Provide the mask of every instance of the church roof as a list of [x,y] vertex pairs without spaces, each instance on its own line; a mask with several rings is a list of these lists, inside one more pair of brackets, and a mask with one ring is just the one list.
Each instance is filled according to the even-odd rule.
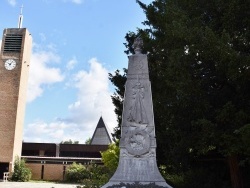
[[107,145],[111,143],[111,139],[106,127],[105,123],[104,122],[102,117],[101,116],[97,125],[91,140],[90,145]]

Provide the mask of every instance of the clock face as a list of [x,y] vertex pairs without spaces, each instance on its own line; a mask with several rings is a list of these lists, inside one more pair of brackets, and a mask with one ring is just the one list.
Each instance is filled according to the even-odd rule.
[[5,61],[5,68],[8,70],[13,70],[16,66],[16,61],[12,59],[9,59]]

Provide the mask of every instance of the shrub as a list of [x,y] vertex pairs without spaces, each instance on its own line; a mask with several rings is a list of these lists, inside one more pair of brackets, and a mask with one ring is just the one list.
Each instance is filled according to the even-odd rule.
[[26,168],[25,160],[23,159],[18,158],[20,157],[16,157],[14,164],[14,172],[12,174],[11,179],[12,181],[25,182],[30,180],[31,178],[31,172],[29,168],[27,166]]
[[85,179],[91,178],[90,177],[90,173],[86,168],[86,167],[81,164],[76,164],[75,162],[67,168],[66,173],[66,181],[71,182],[78,182],[78,183]]
[[84,184],[84,188],[98,188],[107,183],[111,177],[113,173],[106,167],[102,165],[92,164],[88,167],[88,169],[90,173],[90,178],[88,179],[83,180],[82,183]]

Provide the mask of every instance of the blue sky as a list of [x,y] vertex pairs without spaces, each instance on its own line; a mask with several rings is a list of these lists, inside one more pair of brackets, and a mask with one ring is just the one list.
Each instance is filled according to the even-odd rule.
[[[29,81],[27,95],[27,100],[23,139],[26,142],[51,142],[56,143],[70,139],[84,143],[93,133],[101,115],[111,133],[117,124],[113,105],[110,96],[114,91],[113,87],[108,79],[108,73],[112,73],[117,69],[121,69],[127,66],[128,60],[124,50],[125,34],[129,31],[135,31],[139,27],[143,27],[142,23],[145,19],[145,15],[135,0],[1,0],[0,5],[0,30],[17,27],[18,17],[20,13],[20,8],[23,4],[23,27],[27,28],[32,35],[33,41]],[[152,0],[142,0],[145,4],[149,4]]]

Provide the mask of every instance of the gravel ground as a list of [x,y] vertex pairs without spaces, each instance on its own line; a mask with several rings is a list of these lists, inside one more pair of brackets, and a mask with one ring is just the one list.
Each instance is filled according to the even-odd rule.
[[0,182],[0,188],[76,188],[77,186],[77,184],[65,184],[55,183],[51,183],[43,182],[45,183],[33,182]]

